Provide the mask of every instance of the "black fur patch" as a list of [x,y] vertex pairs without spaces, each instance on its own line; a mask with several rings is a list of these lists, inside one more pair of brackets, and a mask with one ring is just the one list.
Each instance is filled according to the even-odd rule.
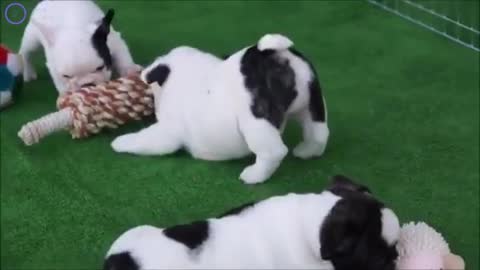
[[150,84],[154,82],[156,82],[161,86],[162,86],[168,77],[170,73],[170,69],[167,65],[161,64],[151,70],[146,76],[146,80],[148,84]]
[[294,48],[290,48],[289,51],[303,60],[307,63],[314,74],[313,80],[309,82],[309,89],[310,95],[309,108],[311,115],[313,121],[318,122],[326,122],[326,115],[325,106],[322,93],[322,89],[320,84],[316,70],[312,63],[302,54]]
[[185,245],[190,249],[194,249],[198,247],[208,238],[209,234],[209,225],[207,221],[198,221],[189,224],[179,225],[174,226],[167,228],[163,230],[164,235],[172,239]]
[[250,208],[255,205],[255,202],[248,202],[250,203],[246,203],[238,207],[236,207],[218,216],[218,218],[222,218],[227,216],[238,215],[244,211]]
[[106,14],[93,34],[91,40],[93,46],[99,56],[104,62],[105,66],[110,69],[113,63],[112,57],[109,48],[107,44],[107,38],[110,32],[110,26],[114,16],[114,12],[111,8]]
[[281,59],[277,57],[274,50],[266,50],[262,51],[258,50],[257,46],[253,46],[246,50],[241,60],[241,72],[244,77],[244,83],[246,87],[250,92],[252,96],[252,100],[251,111],[256,118],[264,118],[277,128],[280,128],[285,119],[285,114],[297,95],[295,87],[295,74],[287,59]]
[[384,205],[365,192],[363,187],[352,182],[345,182],[343,178],[340,178],[339,186],[335,186],[332,192],[342,197],[332,209],[322,225],[320,232],[320,244],[321,248],[320,253],[323,259],[331,261],[336,270],[395,270],[395,261],[398,255],[396,250],[395,245],[390,246],[386,243],[381,234],[382,227],[381,214]]
[[135,261],[131,256],[129,252],[125,252],[121,253],[115,254],[109,256],[105,261],[104,263],[103,270],[137,270],[140,268],[139,267]]

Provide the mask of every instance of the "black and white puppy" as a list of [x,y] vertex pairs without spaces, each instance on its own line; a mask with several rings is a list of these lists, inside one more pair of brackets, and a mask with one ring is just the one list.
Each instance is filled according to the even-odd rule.
[[225,60],[211,54],[189,47],[179,47],[160,57],[143,71],[142,79],[154,87],[155,103],[157,123],[137,133],[122,136],[113,141],[112,146],[115,151],[145,155],[162,155],[171,153],[183,148],[190,152],[195,158],[207,160],[223,160],[240,158],[252,153],[257,156],[254,164],[245,168],[240,176],[243,181],[250,184],[262,182],[269,178],[278,167],[288,151],[280,135],[288,119],[293,118],[299,121],[303,127],[303,140],[293,151],[294,155],[301,158],[308,158],[322,155],[325,149],[329,134],[326,109],[316,72],[308,60],[292,47],[293,43],[287,37],[277,34],[269,34],[262,37],[258,43],[243,49],[232,55]]
[[120,33],[114,30],[111,25],[114,15],[113,10],[109,10],[106,15],[93,1],[87,0],[79,1],[65,0],[61,1],[45,0],[38,3],[32,12],[29,23],[25,28],[19,52],[24,57],[24,81],[30,81],[36,79],[36,72],[31,62],[31,55],[41,47],[44,49],[48,70],[58,92],[62,93],[68,90],[75,90],[85,85],[101,83],[110,80],[113,68],[122,76],[138,71],[142,68],[134,63],[126,43],[121,37]]
[[176,269],[290,269],[357,270],[394,270],[394,263],[397,257],[396,245],[400,229],[399,221],[394,212],[372,196],[368,189],[355,183],[343,176],[336,176],[329,188],[318,194],[290,194],[271,198],[234,209],[218,217],[162,229],[146,225],[131,229],[121,235],[113,244],[105,257],[103,270]]

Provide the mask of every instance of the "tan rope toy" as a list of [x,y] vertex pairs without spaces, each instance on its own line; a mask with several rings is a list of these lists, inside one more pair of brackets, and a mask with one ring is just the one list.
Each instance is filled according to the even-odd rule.
[[140,120],[142,117],[150,115],[154,112],[153,90],[136,75],[134,76],[124,77],[101,84],[95,86],[85,87],[75,91],[70,91],[60,96],[57,100],[57,105],[58,111],[47,115],[37,120],[28,123],[23,126],[19,132],[18,135],[26,145],[32,145],[39,142],[42,138],[60,130],[68,129],[74,139],[85,138],[91,135],[99,133],[102,129],[107,128],[113,129],[132,120]]

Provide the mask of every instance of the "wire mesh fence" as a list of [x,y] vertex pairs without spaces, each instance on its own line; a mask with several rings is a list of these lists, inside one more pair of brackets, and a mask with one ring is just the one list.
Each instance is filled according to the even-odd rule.
[[480,0],[368,0],[368,2],[384,9],[420,26],[443,36],[466,47],[470,48],[476,51],[480,51],[480,22],[479,20]]

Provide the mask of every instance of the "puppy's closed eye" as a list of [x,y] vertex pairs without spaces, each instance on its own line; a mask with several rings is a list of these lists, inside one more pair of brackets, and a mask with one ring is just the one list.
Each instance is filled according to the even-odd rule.
[[63,76],[64,78],[71,79],[72,77],[73,76],[67,75],[64,74]]
[[104,69],[105,67],[105,65],[102,65],[98,67],[97,66],[96,71],[100,71]]

